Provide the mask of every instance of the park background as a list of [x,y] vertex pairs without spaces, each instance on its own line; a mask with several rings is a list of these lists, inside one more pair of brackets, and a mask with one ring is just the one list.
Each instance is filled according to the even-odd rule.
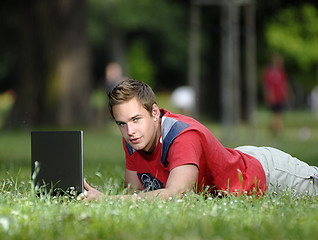
[[[7,128],[26,128],[40,126],[71,126],[75,124],[95,125],[98,118],[97,109],[107,101],[107,97],[96,93],[98,89],[103,89],[105,84],[105,66],[111,62],[118,62],[122,67],[124,76],[147,82],[155,89],[156,93],[169,94],[179,86],[189,85],[194,88],[197,94],[196,117],[213,121],[220,121],[235,124],[246,121],[251,124],[251,114],[264,105],[263,91],[261,81],[264,68],[269,62],[272,54],[276,52],[283,57],[290,84],[294,94],[293,109],[304,109],[308,108],[307,99],[311,91],[317,84],[317,63],[318,59],[317,34],[318,22],[316,1],[215,1],[203,0],[187,1],[156,1],[138,0],[133,2],[127,0],[107,1],[91,0],[69,1],[43,1],[16,2],[1,1],[1,29],[0,60],[1,126]],[[232,101],[225,105],[223,99]]]
[[[318,212],[316,201],[312,199],[277,198],[251,199],[246,197],[208,200],[193,196],[184,201],[142,203],[108,202],[89,206],[83,203],[34,198],[30,188],[30,159],[31,155],[30,134],[31,130],[84,130],[84,175],[92,185],[105,192],[112,193],[123,193],[124,160],[120,133],[107,112],[107,98],[105,90],[105,66],[114,61],[122,66],[124,76],[144,81],[150,84],[157,94],[159,106],[178,112],[169,99],[173,91],[180,86],[193,86],[197,94],[197,111],[189,113],[205,124],[227,148],[242,145],[274,146],[314,165],[318,165],[318,118],[308,103],[310,94],[318,82],[318,7],[316,1],[290,1],[280,0],[258,1],[224,1],[112,0],[16,1],[2,0],[0,5],[0,228],[0,239],[33,239],[41,237],[45,239],[88,239],[138,239],[148,237],[152,239],[213,239],[237,239],[237,235],[244,239],[298,239],[311,237],[318,233],[316,227]],[[283,58],[290,85],[294,96],[284,116],[284,131],[278,136],[272,136],[269,125],[271,117],[265,103],[261,84],[263,71],[273,53],[279,53]],[[236,17],[230,23],[236,34],[232,35],[230,58],[222,56],[225,26],[230,17],[229,11]],[[227,98],[238,95],[240,100],[224,104],[224,88],[233,90]],[[232,69],[231,82],[224,83],[225,69]],[[247,79],[252,79],[252,89],[247,90]],[[228,122],[225,113],[235,113]],[[253,61],[247,61],[252,56]]]

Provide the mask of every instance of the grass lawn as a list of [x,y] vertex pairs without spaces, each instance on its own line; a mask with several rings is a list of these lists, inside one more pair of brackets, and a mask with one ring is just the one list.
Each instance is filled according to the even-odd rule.
[[[11,131],[0,130],[0,239],[281,239],[315,239],[318,234],[318,210],[317,199],[302,197],[292,197],[288,192],[277,195],[268,195],[259,199],[245,196],[221,198],[206,198],[190,193],[182,199],[146,201],[140,200],[135,202],[106,200],[101,202],[87,203],[77,201],[76,199],[37,197],[32,192],[30,181],[30,130],[21,130]],[[224,140],[221,127],[217,124],[209,122],[205,123],[226,147],[235,147],[241,145],[273,146],[285,151],[311,164],[318,166],[318,120],[307,112],[290,112],[286,114],[285,129],[281,136],[273,138],[268,130],[269,114],[265,111],[259,111],[257,125],[254,130],[244,125],[240,126],[232,140]],[[103,129],[84,129],[84,174],[89,183],[108,194],[123,193],[124,157],[121,145],[121,138],[115,125],[109,124]]]

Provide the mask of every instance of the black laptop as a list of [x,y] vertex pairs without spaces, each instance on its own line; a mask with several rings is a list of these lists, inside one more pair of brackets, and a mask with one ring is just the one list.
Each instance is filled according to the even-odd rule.
[[54,195],[65,195],[63,194],[77,195],[83,192],[83,131],[31,131],[31,164],[32,162],[31,171],[31,176],[40,193],[48,193]]

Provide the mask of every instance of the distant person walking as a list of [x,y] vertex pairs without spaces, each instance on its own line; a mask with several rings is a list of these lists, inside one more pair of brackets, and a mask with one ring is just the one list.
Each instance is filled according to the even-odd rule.
[[287,75],[284,69],[283,64],[283,60],[281,56],[277,54],[273,54],[271,61],[271,64],[265,69],[263,77],[263,82],[265,98],[266,102],[272,111],[271,128],[275,136],[279,134],[279,133],[283,128],[283,111],[285,110],[288,98],[288,86]]
[[105,68],[105,72],[106,88],[107,92],[109,92],[118,84],[124,80],[128,78],[126,77],[124,77],[123,74],[121,65],[115,62],[110,62]]

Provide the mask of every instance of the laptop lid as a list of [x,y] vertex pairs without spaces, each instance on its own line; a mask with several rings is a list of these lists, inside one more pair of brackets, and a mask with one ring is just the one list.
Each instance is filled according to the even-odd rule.
[[[75,190],[77,194],[82,193],[84,189],[83,188],[83,131],[31,131],[31,176],[35,173],[35,185],[39,186],[41,192],[53,193],[53,195],[59,194],[69,193],[73,195]],[[35,168],[37,161],[39,168]]]

